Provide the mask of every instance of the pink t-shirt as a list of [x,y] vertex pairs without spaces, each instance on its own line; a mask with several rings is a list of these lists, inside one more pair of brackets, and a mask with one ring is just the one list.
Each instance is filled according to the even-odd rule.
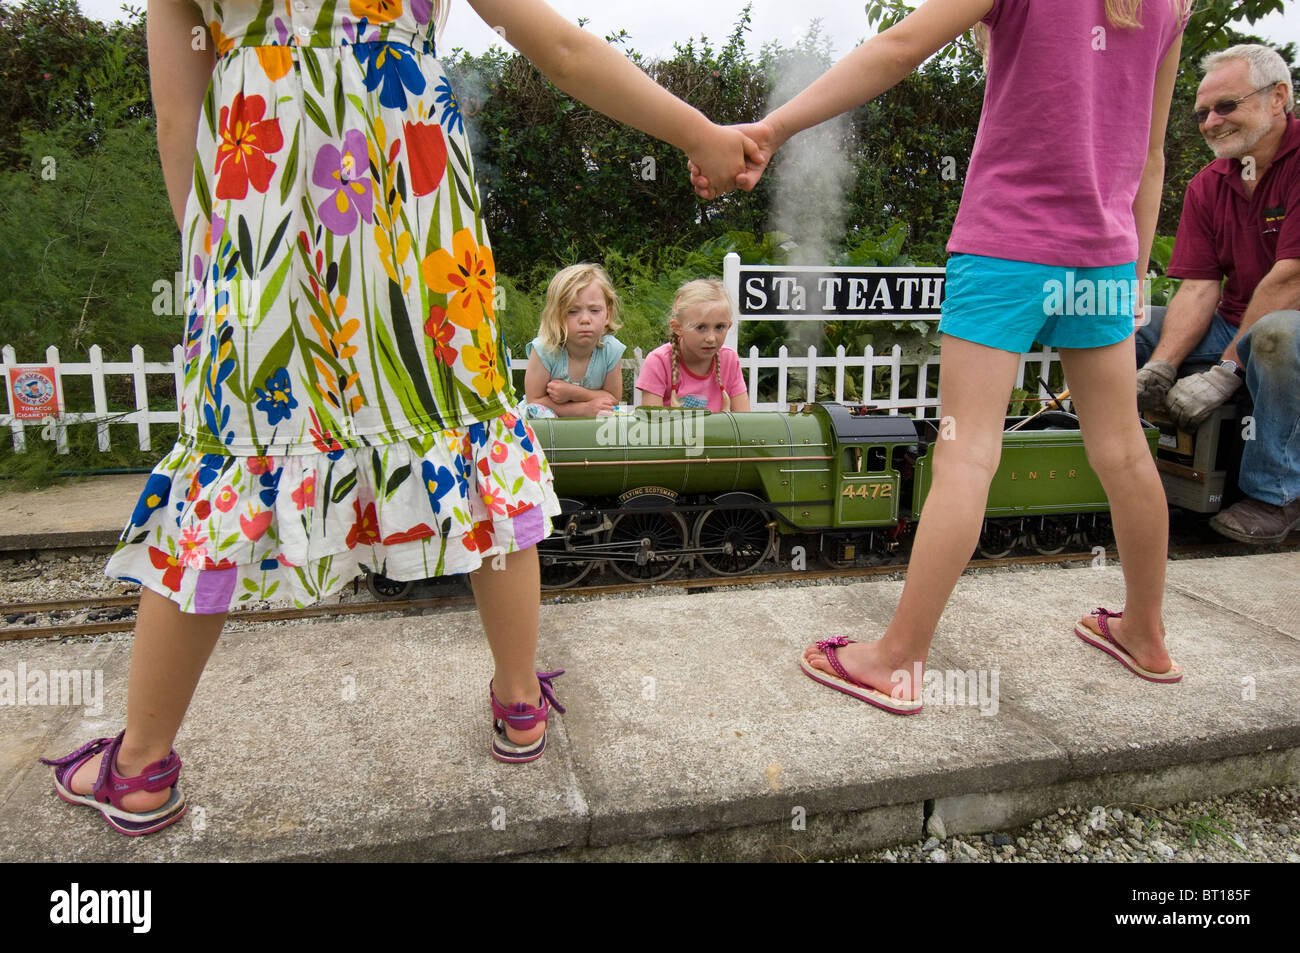
[[[713,412],[722,411],[723,396],[715,373],[701,378],[688,370],[684,363],[679,361],[677,395],[683,407],[702,406]],[[635,384],[636,389],[659,395],[667,406],[670,402],[672,345],[665,344],[651,352],[645,360]],[[718,350],[722,378],[729,396],[733,398],[747,391],[741,370],[737,351],[725,347]]]
[[1141,29],[1115,28],[1106,18],[1104,0],[997,0],[984,21],[990,28],[990,49],[985,99],[958,215],[947,248],[950,253],[965,253],[1057,266],[1101,267],[1134,262],[1139,252],[1133,205],[1147,157],[1155,77],[1161,63],[1183,26],[1170,0],[1147,0],[1140,5]]

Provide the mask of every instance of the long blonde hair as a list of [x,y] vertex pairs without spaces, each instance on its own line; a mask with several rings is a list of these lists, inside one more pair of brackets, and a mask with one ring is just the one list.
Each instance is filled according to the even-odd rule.
[[[1105,9],[1107,20],[1114,28],[1137,29],[1142,28],[1141,15],[1142,0],[1105,0]],[[976,24],[972,30],[975,43],[987,69],[989,50],[989,31],[987,26],[981,22]],[[1175,13],[1180,17],[1180,21],[1185,21],[1190,14],[1195,0],[1170,0]]]
[[[606,303],[608,320],[606,333],[615,333],[621,326],[621,303],[608,274],[599,264],[583,263],[565,268],[555,275],[548,287],[540,320],[539,339],[545,349],[554,353],[567,345],[567,313],[579,294],[588,286],[594,284],[601,290]],[[603,347],[605,343],[601,339],[595,346]]]
[[[716,278],[707,278],[689,282],[679,288],[674,300],[670,318],[681,324],[686,309],[701,305],[726,304],[730,321],[735,322],[735,307],[722,281]],[[680,378],[679,368],[681,335],[672,330],[671,335],[671,360],[670,407],[681,407],[677,394],[677,389]],[[714,354],[713,373],[723,396],[722,412],[730,411],[731,401],[721,375],[720,349]]]

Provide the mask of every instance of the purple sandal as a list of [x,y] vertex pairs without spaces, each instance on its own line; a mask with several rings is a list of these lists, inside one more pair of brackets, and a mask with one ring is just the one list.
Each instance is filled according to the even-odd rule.
[[[150,764],[139,776],[125,779],[115,771],[116,757],[125,732],[114,738],[96,739],[69,755],[53,760],[40,758],[41,763],[55,767],[55,788],[59,796],[69,803],[89,806],[101,811],[106,821],[118,831],[129,836],[138,836],[155,832],[179,820],[186,813],[186,801],[177,784],[182,762],[173,749],[166,759]],[[121,805],[125,795],[141,790],[157,792],[171,788],[169,800],[156,810],[142,813],[128,811]],[[104,751],[98,778],[90,795],[74,794],[70,783],[79,766]]]
[[548,673],[537,673],[541,691],[541,708],[520,702],[505,707],[498,699],[490,682],[490,693],[494,719],[491,755],[498,760],[509,763],[521,763],[536,760],[545,751],[546,731],[535,742],[525,745],[517,745],[509,740],[505,731],[506,724],[517,730],[527,730],[535,727],[538,722],[547,723],[552,705],[560,713],[567,711],[555,697],[551,680],[563,674],[563,669]]

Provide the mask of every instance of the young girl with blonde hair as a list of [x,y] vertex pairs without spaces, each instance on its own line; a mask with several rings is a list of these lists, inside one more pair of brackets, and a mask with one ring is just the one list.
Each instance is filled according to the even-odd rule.
[[[801,666],[815,680],[895,713],[919,711],[921,686],[916,682],[947,600],[978,539],[988,490],[1001,454],[1003,420],[1022,354],[1036,341],[1059,350],[1092,465],[1108,494],[1125,580],[1125,612],[1100,610],[1079,620],[1074,632],[1146,680],[1175,683],[1183,675],[1166,650],[1161,615],[1168,533],[1164,492],[1137,416],[1133,331],[1136,302],[1128,295],[1112,313],[1079,313],[1051,302],[1050,287],[1141,287],[1153,239],[1164,173],[1163,141],[1189,4],[1181,0],[928,0],[904,20],[859,47],[797,97],[746,131],[768,156],[792,135],[873,98],[897,83],[931,54],[978,23],[988,30],[987,84],[983,111],[949,248],[942,322],[941,413],[954,424],[936,446],[934,482],[920,520],[901,601],[887,632],[877,642],[825,639],[804,653]],[[709,187],[708,175],[695,176],[696,187]]]
[[748,412],[750,404],[736,351],[723,346],[736,311],[722,281],[712,278],[693,281],[682,286],[676,294],[669,322],[672,340],[647,356],[636,382],[643,406],[706,408],[711,411]]
[[563,269],[549,282],[538,335],[528,344],[529,359],[525,382],[528,416],[593,417],[611,410],[622,401],[623,385],[621,359],[626,347],[612,333],[620,328],[620,302],[608,274],[597,264],[579,264]]

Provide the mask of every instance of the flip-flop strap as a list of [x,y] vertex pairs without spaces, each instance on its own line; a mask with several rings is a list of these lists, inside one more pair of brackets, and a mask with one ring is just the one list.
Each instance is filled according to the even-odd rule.
[[854,641],[842,636],[837,636],[832,638],[818,641],[817,648],[822,651],[839,677],[850,684],[861,685],[858,681],[849,675],[837,658],[836,649],[852,643]]
[[1122,648],[1112,635],[1109,628],[1108,621],[1109,618],[1122,618],[1123,612],[1111,612],[1103,607],[1099,607],[1091,614],[1097,617],[1100,634],[1109,642],[1118,648]]

